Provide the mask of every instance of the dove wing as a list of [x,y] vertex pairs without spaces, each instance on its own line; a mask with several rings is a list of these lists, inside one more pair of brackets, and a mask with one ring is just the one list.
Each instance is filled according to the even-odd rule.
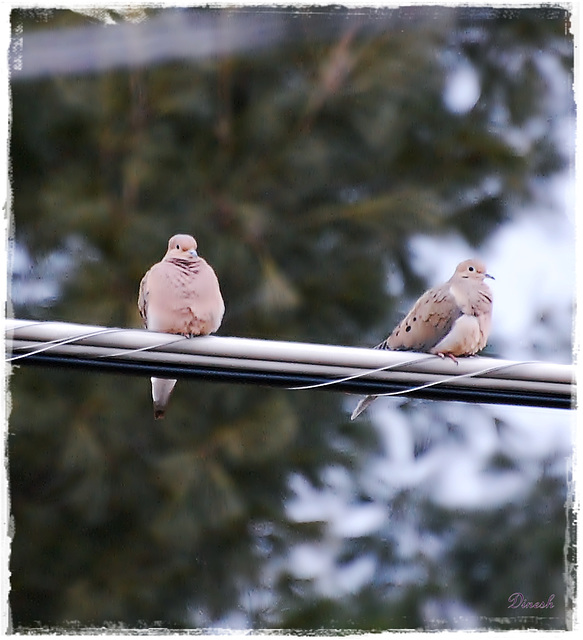
[[391,334],[378,348],[402,350],[428,351],[443,339],[450,331],[454,323],[463,313],[450,289],[450,285],[447,283],[441,286],[427,291],[418,299],[411,310]]
[[149,293],[148,284],[147,279],[148,281],[149,270],[143,277],[141,281],[139,286],[138,305],[139,312],[144,322],[144,325],[147,329],[147,310]]

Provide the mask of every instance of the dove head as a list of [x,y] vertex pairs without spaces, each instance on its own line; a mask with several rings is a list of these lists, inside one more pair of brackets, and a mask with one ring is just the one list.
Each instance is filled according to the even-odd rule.
[[458,278],[482,281],[486,278],[494,279],[494,277],[487,273],[485,265],[481,261],[474,259],[470,259],[462,262],[458,265],[454,274],[454,278]]
[[171,258],[190,259],[198,257],[196,240],[192,236],[185,234],[176,234],[169,239],[168,248],[165,258]]

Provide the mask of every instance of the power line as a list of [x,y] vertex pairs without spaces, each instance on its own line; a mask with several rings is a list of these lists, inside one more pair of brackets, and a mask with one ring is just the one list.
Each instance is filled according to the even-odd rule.
[[79,368],[101,372],[177,378],[194,378],[282,387],[297,391],[315,388],[354,393],[404,395],[429,399],[534,406],[568,409],[572,407],[575,387],[573,366],[539,362],[519,362],[479,357],[459,359],[457,363],[426,354],[233,337],[208,336],[189,339],[179,336],[132,329],[101,327],[67,323],[8,319],[6,323],[7,361],[22,365]]

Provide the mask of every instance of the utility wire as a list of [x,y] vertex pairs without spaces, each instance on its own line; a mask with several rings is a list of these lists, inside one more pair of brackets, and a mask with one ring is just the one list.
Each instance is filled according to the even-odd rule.
[[8,319],[6,323],[7,362],[25,365],[80,368],[98,371],[175,378],[186,377],[283,387],[295,391],[321,389],[379,395],[404,395],[434,399],[513,404],[559,408],[572,408],[575,389],[573,366],[532,361],[520,362],[478,357],[460,358],[457,363],[426,354],[243,338],[212,336],[192,338],[133,329],[98,327],[58,322],[43,322]]

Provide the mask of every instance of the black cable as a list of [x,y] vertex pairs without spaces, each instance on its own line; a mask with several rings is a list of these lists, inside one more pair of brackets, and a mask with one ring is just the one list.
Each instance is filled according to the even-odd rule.
[[[123,360],[98,360],[84,357],[59,355],[42,352],[19,361],[20,365],[33,365],[38,366],[83,369],[113,373],[174,378],[198,378],[215,381],[255,384],[274,387],[290,387],[306,384],[317,384],[333,380],[332,376],[297,373],[293,374],[268,371],[227,369],[204,366],[164,365]],[[416,391],[409,391],[411,386],[405,383],[385,382],[363,378],[357,378],[321,388],[328,391],[339,391],[358,394],[379,394],[402,391],[407,391],[407,397],[413,397],[434,400],[513,405],[562,409],[571,409],[574,405],[574,399],[561,393],[491,389],[470,389],[450,386],[446,383]]]

